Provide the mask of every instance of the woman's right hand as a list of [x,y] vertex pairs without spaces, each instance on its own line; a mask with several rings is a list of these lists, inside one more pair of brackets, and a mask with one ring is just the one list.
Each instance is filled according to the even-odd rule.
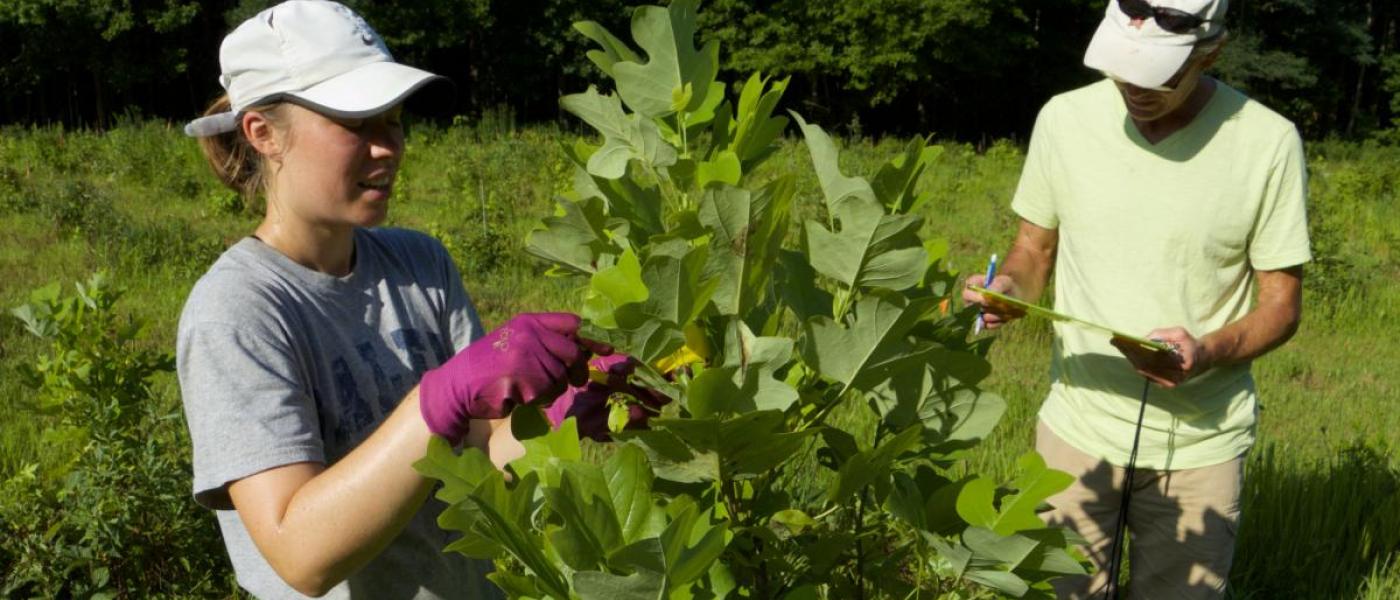
[[455,443],[463,439],[471,419],[498,419],[507,416],[516,405],[551,400],[565,390],[567,385],[582,385],[588,378],[587,362],[593,354],[606,355],[613,353],[611,347],[578,337],[579,317],[568,313],[535,313],[517,315],[500,327],[474,342],[442,365],[425,373],[419,385],[419,397],[422,416],[433,433]]
[[1008,322],[1024,316],[1024,312],[1019,308],[1000,302],[993,298],[985,297],[982,293],[970,290],[966,286],[974,286],[1001,293],[1010,296],[1015,297],[1013,278],[1007,275],[996,275],[990,285],[986,284],[985,274],[974,274],[967,278],[962,294],[963,300],[968,304],[973,304],[981,306],[983,314],[983,324],[986,329],[995,329]]

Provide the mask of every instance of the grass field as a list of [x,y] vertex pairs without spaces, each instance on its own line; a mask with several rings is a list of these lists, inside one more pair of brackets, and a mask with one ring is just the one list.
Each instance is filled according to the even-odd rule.
[[[1311,175],[1310,222],[1318,261],[1307,270],[1305,320],[1294,341],[1255,364],[1262,402],[1259,444],[1248,461],[1244,514],[1232,583],[1236,598],[1400,598],[1400,388],[1392,378],[1400,362],[1400,260],[1400,149],[1337,143],[1310,144]],[[143,338],[149,346],[173,350],[174,327],[185,295],[206,266],[257,222],[206,171],[195,144],[164,123],[128,123],[103,135],[13,127],[0,133],[0,306],[22,304],[31,289],[56,281],[69,285],[102,268],[128,289],[124,309],[149,323]],[[498,119],[476,126],[413,130],[389,225],[425,230],[441,238],[453,253],[488,327],[521,310],[569,309],[575,303],[573,284],[544,277],[544,267],[523,254],[523,237],[551,207],[570,176],[557,143],[569,134],[550,128],[516,129]],[[927,233],[948,239],[955,268],[975,272],[991,252],[1005,252],[1016,223],[1007,207],[1023,155],[1014,143],[997,143],[980,150],[950,143],[922,184],[937,198],[927,206]],[[1009,328],[991,352],[995,371],[987,386],[1005,396],[1011,405],[1005,420],[972,461],[971,468],[1002,477],[1031,443],[1035,412],[1047,388],[1049,326],[1029,321]],[[19,410],[28,396],[14,368],[35,358],[42,346],[8,316],[0,324],[0,482],[27,465],[52,460],[45,419]],[[789,140],[766,168],[808,174],[800,183],[801,211],[815,211],[819,196],[803,145]],[[846,140],[845,171],[868,174],[902,144],[892,140]],[[159,381],[160,397],[173,408],[179,405],[173,376]]]

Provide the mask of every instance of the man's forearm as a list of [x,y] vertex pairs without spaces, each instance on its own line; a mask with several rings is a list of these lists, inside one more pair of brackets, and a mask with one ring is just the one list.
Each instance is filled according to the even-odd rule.
[[1263,355],[1286,342],[1296,332],[1301,319],[1301,290],[1302,268],[1296,267],[1288,270],[1257,272],[1260,287],[1258,305],[1243,318],[1203,337],[1201,341],[1203,352],[1211,366],[1221,366],[1246,362]]
[[1023,220],[1012,247],[1008,253],[1001,272],[1011,278],[1013,282],[1012,295],[1027,302],[1036,302],[1044,291],[1053,268],[1058,240],[1058,231],[1039,227]]

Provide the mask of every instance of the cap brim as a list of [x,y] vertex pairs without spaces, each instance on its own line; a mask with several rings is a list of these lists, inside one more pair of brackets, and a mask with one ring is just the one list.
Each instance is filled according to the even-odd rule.
[[1178,72],[1192,51],[1192,45],[1160,45],[1133,39],[1122,31],[1120,26],[1105,18],[1101,22],[1085,53],[1084,64],[1088,67],[1105,72],[1119,79],[1143,88],[1155,88],[1164,85]]
[[416,68],[393,62],[372,63],[322,82],[303,91],[285,94],[290,98],[320,113],[337,118],[363,118],[378,114],[400,103],[426,85],[435,81],[447,81],[442,77]]
[[183,131],[188,137],[207,137],[232,132],[238,128],[238,114],[232,111],[205,116],[195,119],[186,124]]

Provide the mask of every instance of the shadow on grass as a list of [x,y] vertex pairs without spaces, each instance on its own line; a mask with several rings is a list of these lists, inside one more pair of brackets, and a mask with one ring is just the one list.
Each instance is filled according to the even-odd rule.
[[1269,444],[1258,449],[1251,455],[1246,472],[1242,520],[1230,585],[1236,598],[1356,598],[1375,574],[1387,571],[1386,565],[1400,557],[1400,469],[1388,459],[1386,451],[1357,444],[1329,458],[1301,461],[1288,457],[1288,449]]

